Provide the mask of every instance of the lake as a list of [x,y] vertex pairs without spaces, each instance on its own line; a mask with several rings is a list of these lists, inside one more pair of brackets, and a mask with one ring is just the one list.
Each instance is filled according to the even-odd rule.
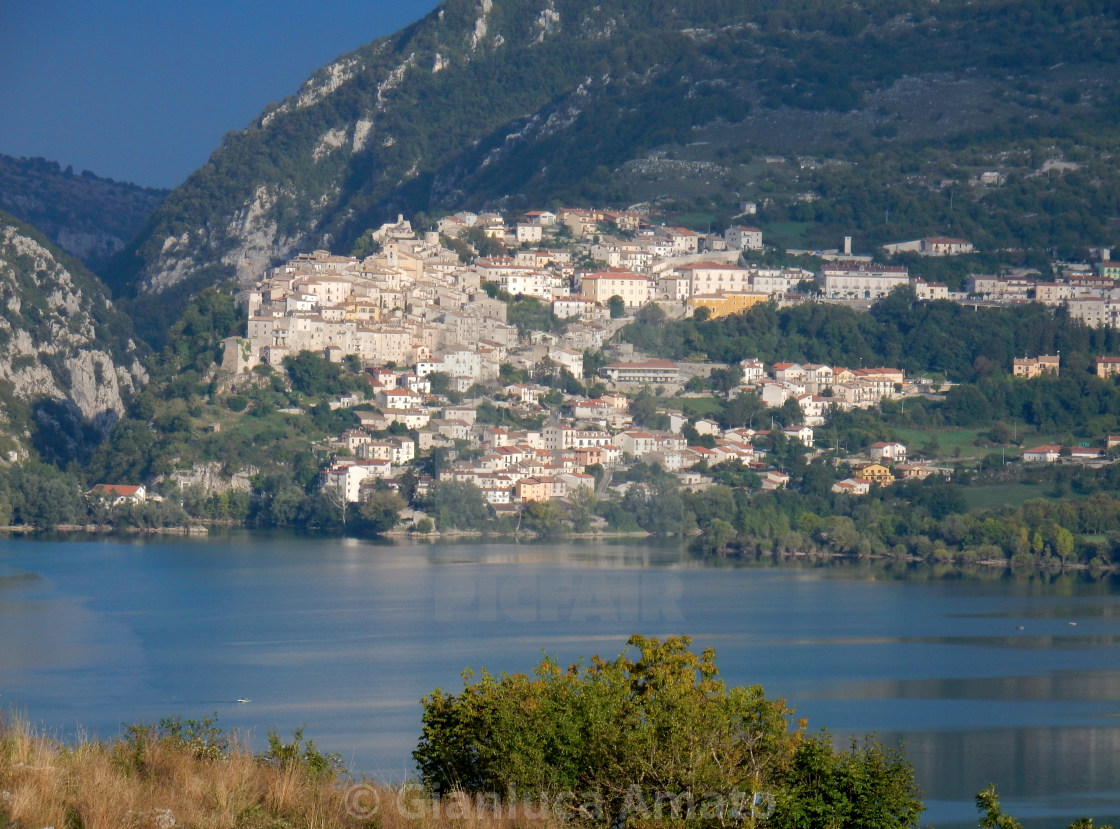
[[258,747],[271,727],[285,737],[298,728],[354,771],[397,782],[414,774],[410,755],[421,731],[419,699],[436,687],[458,690],[462,669],[529,670],[545,651],[565,663],[595,654],[616,657],[630,634],[692,636],[697,650],[711,645],[728,684],[758,684],[841,741],[873,731],[884,744],[903,742],[926,800],[925,824],[976,826],[974,794],[996,782],[1006,810],[1031,826],[1062,826],[1090,814],[1100,823],[1120,821],[1120,579],[1085,575],[1001,577],[865,564],[751,563],[699,560],[676,546],[645,543],[384,543],[234,532],[226,537],[145,540],[5,540],[0,543],[0,710],[20,712],[53,735],[113,737],[124,723],[218,714],[220,726],[247,730]]

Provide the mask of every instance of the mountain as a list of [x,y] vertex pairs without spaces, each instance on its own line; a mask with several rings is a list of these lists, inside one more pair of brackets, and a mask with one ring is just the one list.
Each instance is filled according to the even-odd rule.
[[[204,285],[249,280],[296,250],[323,247],[346,252],[364,230],[396,215],[492,205],[513,210],[558,203],[615,203],[661,195],[701,203],[775,193],[765,155],[811,153],[897,172],[899,185],[938,174],[905,155],[949,148],[955,164],[975,146],[991,152],[970,159],[981,170],[1022,138],[1040,142],[1033,152],[1044,154],[1052,138],[1075,141],[1104,124],[1115,129],[1120,101],[1114,81],[1120,42],[1117,6],[1104,0],[784,0],[497,0],[448,0],[408,28],[352,52],[316,72],[295,95],[266,109],[247,129],[228,135],[209,161],[166,198],[143,234],[102,273],[117,293],[142,297],[163,293],[162,308],[171,310]],[[141,299],[139,325],[156,332],[165,327],[160,309]],[[866,197],[858,181],[831,198]],[[876,202],[865,213],[871,217],[885,215]]]
[[109,302],[107,289],[78,262],[60,251],[36,230],[0,212],[0,451],[13,460],[34,447],[42,458],[62,463],[82,458],[116,422],[125,409],[125,400],[144,376],[139,360],[144,350],[132,340],[130,321]]
[[41,158],[16,158],[0,154],[0,209],[37,228],[66,253],[78,258],[89,268],[95,270],[137,236],[168,191],[143,187],[96,176],[87,170],[77,174],[69,167],[63,169],[58,163]]

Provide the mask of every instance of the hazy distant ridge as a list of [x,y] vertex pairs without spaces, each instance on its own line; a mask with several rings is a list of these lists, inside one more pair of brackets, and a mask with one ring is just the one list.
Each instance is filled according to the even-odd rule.
[[169,191],[143,187],[98,176],[86,170],[76,174],[70,167],[64,169],[56,162],[38,158],[15,158],[0,154],[0,209],[37,228],[64,251],[80,259],[90,268],[97,269],[135,237]]

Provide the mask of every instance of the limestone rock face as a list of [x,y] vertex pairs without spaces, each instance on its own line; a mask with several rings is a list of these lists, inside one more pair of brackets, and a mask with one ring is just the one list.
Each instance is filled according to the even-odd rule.
[[8,439],[8,452],[25,450],[32,413],[44,402],[72,411],[99,432],[105,433],[125,411],[125,398],[144,378],[135,344],[127,337],[128,325],[110,303],[105,288],[79,266],[70,265],[43,239],[27,227],[0,215],[0,430]]

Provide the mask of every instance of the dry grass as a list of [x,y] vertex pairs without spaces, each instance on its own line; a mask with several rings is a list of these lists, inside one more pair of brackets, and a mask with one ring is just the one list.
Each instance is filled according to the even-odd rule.
[[165,829],[190,826],[200,829],[263,829],[267,827],[375,827],[379,829],[557,829],[560,821],[519,809],[495,814],[460,796],[434,802],[414,790],[314,776],[305,766],[279,767],[264,762],[233,741],[222,757],[202,758],[190,744],[170,739],[131,741],[126,738],[107,743],[87,741],[66,745],[35,732],[25,722],[0,720],[0,828]]

